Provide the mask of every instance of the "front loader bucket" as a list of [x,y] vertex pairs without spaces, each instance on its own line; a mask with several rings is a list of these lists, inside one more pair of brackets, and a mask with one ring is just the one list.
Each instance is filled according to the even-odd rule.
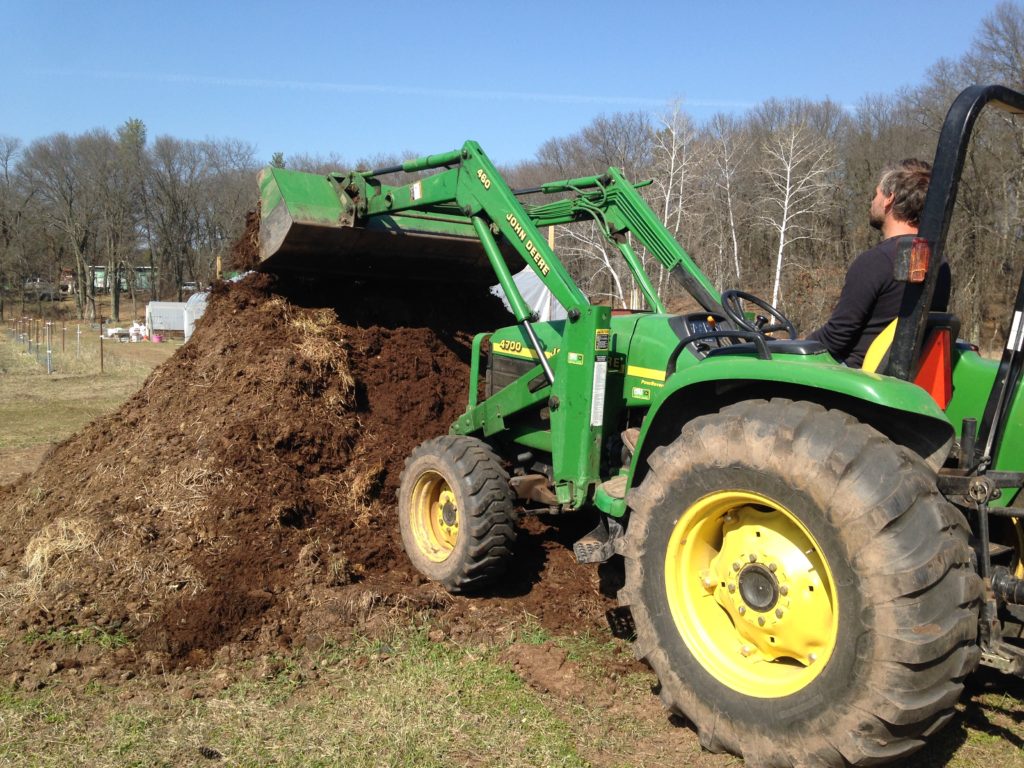
[[[298,273],[313,276],[339,275],[365,279],[422,280],[475,283],[489,285],[498,281],[470,221],[452,206],[450,210],[374,216],[364,221],[358,220],[354,204],[335,178],[267,166],[259,175],[261,203],[260,243],[260,270],[278,273]],[[514,272],[524,265],[513,248],[503,249],[503,256]]]

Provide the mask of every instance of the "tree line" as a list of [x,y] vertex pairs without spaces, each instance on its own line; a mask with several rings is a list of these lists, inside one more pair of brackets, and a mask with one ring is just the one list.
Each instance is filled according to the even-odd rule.
[[[851,109],[829,100],[769,100],[739,116],[719,114],[700,125],[677,103],[659,113],[631,112],[599,117],[577,133],[545,142],[534,161],[517,166],[512,174],[525,188],[545,179],[582,177],[610,165],[624,168],[628,179],[654,179],[642,192],[663,222],[718,287],[736,287],[762,296],[784,310],[805,333],[826,320],[842,287],[847,266],[856,254],[878,242],[880,236],[868,224],[868,207],[884,167],[911,156],[932,161],[943,120],[955,96],[970,84],[1001,84],[1024,91],[1024,7],[1005,1],[983,20],[969,50],[960,59],[936,61],[921,84],[865,97]],[[955,281],[951,308],[962,320],[962,335],[989,349],[1002,342],[1024,263],[1021,214],[1024,203],[1024,119],[991,108],[982,114],[969,148],[946,251]],[[589,294],[620,306],[638,306],[637,290],[617,253],[592,225],[574,225],[555,244]],[[650,270],[680,309],[687,305],[657,265]]]
[[[679,102],[659,112],[624,112],[599,116],[575,134],[547,140],[533,159],[502,170],[513,187],[531,187],[541,181],[590,175],[616,165],[632,180],[653,179],[642,191],[655,212],[716,285],[756,292],[787,312],[804,332],[826,320],[853,255],[876,243],[879,235],[868,227],[867,209],[884,166],[911,156],[931,160],[945,112],[960,89],[974,83],[997,83],[1024,90],[1024,8],[1005,1],[983,20],[970,49],[961,58],[937,60],[921,84],[867,96],[852,108],[829,100],[769,100],[740,115],[719,114],[699,124]],[[112,133],[101,129],[77,136],[58,134],[25,145],[16,138],[0,137],[0,285],[18,287],[31,278],[55,279],[62,269],[73,272],[79,316],[95,315],[93,266],[105,265],[107,274],[132,277],[140,266],[157,276],[150,295],[178,299],[188,281],[208,282],[214,276],[216,256],[226,253],[256,201],[257,154],[251,145],[238,140],[186,141],[163,135],[150,143],[143,122],[131,119]],[[947,251],[954,277],[953,310],[963,319],[962,335],[989,347],[997,343],[1015,293],[1022,260],[1020,212],[1024,194],[1024,120],[990,110],[982,117],[970,147]],[[642,306],[640,295],[618,253],[592,223],[561,228],[555,248],[591,299],[617,306]],[[272,163],[307,170],[332,171],[393,164],[395,157],[377,157],[350,164],[337,157],[285,156],[275,153]],[[672,307],[685,308],[685,300],[655,262],[649,273]],[[110,289],[116,317],[122,280],[112,280]],[[135,280],[125,279],[126,290],[135,296]]]
[[[19,297],[26,280],[40,280],[53,286],[70,273],[78,317],[96,318],[96,290],[110,290],[113,317],[118,320],[123,291],[133,300],[143,287],[148,297],[181,298],[186,283],[211,281],[216,257],[225,252],[244,224],[245,213],[254,203],[256,156],[253,146],[237,140],[187,141],[164,135],[149,143],[144,122],[130,118],[113,133],[102,128],[74,136],[60,132],[25,145],[17,138],[0,136],[0,283],[8,297]],[[142,285],[140,273],[148,276]]]

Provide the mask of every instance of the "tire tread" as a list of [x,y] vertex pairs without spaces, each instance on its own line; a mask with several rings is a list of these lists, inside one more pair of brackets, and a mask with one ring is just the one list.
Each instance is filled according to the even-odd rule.
[[[627,495],[632,517],[621,550],[626,559],[626,584],[619,593],[619,603],[631,609],[637,630],[636,655],[652,667],[660,679],[660,696],[668,708],[691,719],[705,748],[742,755],[751,765],[782,768],[794,765],[846,766],[875,764],[910,754],[951,717],[965,677],[978,663],[976,639],[980,581],[971,566],[967,521],[935,490],[934,475],[921,459],[847,414],[812,403],[775,399],[743,402],[689,422],[675,441],[652,452],[644,484]],[[815,730],[809,725],[785,747],[728,716],[678,675],[656,631],[659,608],[644,604],[646,546],[655,509],[682,483],[701,483],[699,466],[731,467],[744,460],[778,471],[787,462],[800,462],[801,472],[791,472],[794,485],[814,498],[841,538],[872,602],[869,656],[845,700],[831,708],[829,726]]]

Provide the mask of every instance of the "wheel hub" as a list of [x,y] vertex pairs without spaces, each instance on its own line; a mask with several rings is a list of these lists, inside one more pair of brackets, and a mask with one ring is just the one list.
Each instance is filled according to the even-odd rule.
[[761,612],[769,611],[777,604],[779,595],[779,586],[774,574],[762,565],[757,564],[744,567],[739,574],[738,585],[740,596],[749,608]]
[[441,517],[440,517],[442,524],[449,527],[454,526],[457,520],[457,510],[454,504],[446,500],[443,504],[441,510]]
[[813,545],[788,515],[770,507],[746,505],[733,508],[719,518],[722,540],[717,556],[712,559],[710,571],[716,575],[714,595],[717,602],[733,619],[742,655],[770,661],[789,659],[804,665],[812,665],[818,658],[832,627],[834,615],[830,598],[821,578],[821,564]]

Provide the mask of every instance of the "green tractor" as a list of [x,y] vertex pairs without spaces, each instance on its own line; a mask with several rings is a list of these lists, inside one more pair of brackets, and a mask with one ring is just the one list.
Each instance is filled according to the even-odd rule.
[[[970,132],[984,105],[1024,113],[1024,95],[998,86],[974,86],[955,99],[942,130],[920,233],[902,247],[896,276],[907,284],[889,350],[874,353],[876,372],[842,367],[816,341],[802,340],[783,313],[753,295],[716,289],[618,170],[512,191],[477,144],[378,170],[320,176],[269,167],[261,173],[261,255],[267,270],[338,271],[359,279],[430,278],[501,286],[517,323],[474,338],[467,408],[445,435],[424,442],[408,457],[400,486],[399,515],[403,542],[414,567],[452,592],[477,591],[499,579],[514,552],[517,518],[530,513],[597,511],[598,526],[573,547],[580,563],[624,560],[625,583],[618,595],[639,656],[657,673],[664,704],[692,721],[706,749],[733,752],[760,766],[880,764],[914,752],[952,716],[966,676],[981,663],[1018,676],[1024,671],[1024,652],[1013,640],[1024,595],[1024,538],[1018,494],[1024,482],[1024,400],[1020,385],[1024,353],[1024,280],[1001,361],[989,361],[957,337],[960,322],[950,314],[929,312]],[[625,260],[648,306],[645,311],[618,311],[588,302],[542,234],[543,228],[593,220]],[[671,315],[645,272],[634,244],[639,244],[685,287],[701,309]],[[564,319],[540,322],[522,296],[511,272],[526,263],[565,311]],[[418,175],[406,184],[386,185],[379,177],[401,171]],[[553,194],[551,203],[523,205],[525,195]]]

